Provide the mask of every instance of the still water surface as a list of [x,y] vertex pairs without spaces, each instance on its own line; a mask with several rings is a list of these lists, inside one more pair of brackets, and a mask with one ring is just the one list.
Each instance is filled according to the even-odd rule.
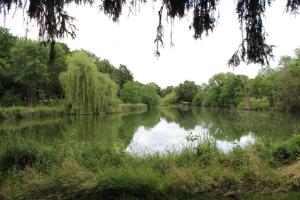
[[[8,134],[13,135],[17,138],[28,138],[48,143],[54,143],[59,140],[66,140],[70,134],[79,142],[83,141],[88,143],[99,142],[106,145],[112,145],[119,143],[125,146],[127,152],[134,154],[139,154],[161,152],[159,153],[178,151],[185,147],[191,147],[204,140],[214,140],[218,148],[225,152],[229,151],[236,146],[244,147],[251,144],[260,139],[275,141],[288,139],[293,134],[300,132],[300,116],[283,113],[236,111],[221,110],[180,107],[181,108],[167,108],[155,109],[147,112],[141,113],[118,114],[103,116],[71,116],[59,118],[51,118],[36,120],[23,120],[16,122],[6,122],[0,124],[0,138]],[[195,140],[186,139],[191,137]]]

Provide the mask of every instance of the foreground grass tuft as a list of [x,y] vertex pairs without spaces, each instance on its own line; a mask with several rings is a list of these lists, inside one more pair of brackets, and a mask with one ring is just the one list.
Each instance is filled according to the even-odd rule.
[[[145,155],[141,157],[128,155],[122,145],[104,145],[98,142],[93,143],[77,142],[70,136],[64,140],[53,144],[38,142],[31,139],[24,139],[17,140],[13,137],[7,136],[0,141],[1,149],[0,148],[1,180],[0,195],[7,199],[90,199],[200,199],[222,199],[226,198],[253,199],[276,199],[273,194],[277,194],[284,199],[291,199],[299,196],[300,184],[299,164],[300,146],[300,135],[296,135],[289,140],[275,144],[262,141],[245,149],[237,148],[226,154],[219,151],[213,143],[204,143],[193,149],[186,149],[180,153]],[[254,193],[257,198],[252,198]]]

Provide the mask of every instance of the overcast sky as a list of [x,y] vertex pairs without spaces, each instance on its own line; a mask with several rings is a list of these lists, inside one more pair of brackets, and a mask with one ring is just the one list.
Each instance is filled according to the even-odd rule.
[[[192,15],[188,15],[187,17],[180,20],[175,20],[173,28],[173,40],[174,46],[170,49],[170,22],[164,21],[165,35],[164,40],[165,46],[161,51],[161,55],[158,59],[154,56],[155,46],[154,42],[158,20],[157,12],[160,5],[149,3],[137,10],[135,15],[124,10],[119,23],[115,23],[101,12],[97,6],[92,7],[88,6],[72,6],[68,7],[68,12],[76,18],[77,36],[75,40],[68,38],[61,41],[67,43],[72,50],[79,49],[85,49],[94,53],[101,58],[109,59],[114,65],[125,64],[133,73],[136,80],[144,83],[155,82],[162,87],[170,85],[176,85],[185,80],[192,80],[199,84],[205,82],[216,73],[223,72],[233,72],[237,74],[244,74],[254,78],[260,68],[259,65],[248,65],[243,64],[235,69],[227,67],[226,63],[237,48],[241,40],[241,36],[239,26],[235,12],[235,1],[223,1],[219,5],[219,20],[214,32],[200,40],[193,40],[193,30],[188,30],[192,20]],[[277,0],[267,9],[265,26],[266,30],[269,34],[268,43],[277,46],[274,49],[275,60],[271,63],[271,67],[276,67],[280,57],[284,55],[293,55],[294,49],[300,46],[300,16],[289,15],[285,13],[285,0]],[[4,22],[2,15],[0,25],[4,25],[11,30],[12,33],[19,36],[25,36],[26,23],[24,23],[22,12],[18,12],[14,17],[8,16]],[[38,39],[37,28],[32,24],[30,24],[28,37],[34,39]]]

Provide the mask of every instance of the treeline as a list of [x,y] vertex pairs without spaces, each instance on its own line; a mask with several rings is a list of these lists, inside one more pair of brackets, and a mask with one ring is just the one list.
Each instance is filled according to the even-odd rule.
[[210,78],[207,84],[198,85],[188,80],[176,87],[168,87],[164,90],[166,95],[162,98],[161,103],[165,105],[184,103],[199,106],[229,108],[249,109],[258,110],[272,109],[277,110],[296,111],[300,111],[300,49],[295,49],[295,57],[286,56],[281,58],[280,62],[277,68],[275,69],[268,67],[262,68],[256,77],[251,79],[244,75],[236,75],[232,73],[219,73]]
[[[70,113],[91,113],[110,112],[112,108],[117,109],[119,102],[120,92],[126,82],[130,81],[134,81],[134,77],[128,68],[124,64],[117,67],[113,66],[108,60],[101,59],[90,52],[83,50],[70,51],[69,47],[65,44],[61,43],[55,43],[54,55],[50,60],[50,46],[39,42],[23,38],[19,38],[12,35],[7,29],[0,27],[0,106],[12,106],[23,105],[31,107],[35,105],[48,105],[57,102],[61,99],[65,99]],[[150,85],[144,85],[139,82],[139,86],[143,88],[140,98],[137,102],[141,102],[151,106],[156,106],[159,102],[159,97],[156,92],[155,88]]]
[[206,84],[198,85],[192,81],[185,81],[177,86],[169,86],[163,89],[154,83],[143,84],[134,80],[132,72],[124,65],[116,67],[107,60],[101,59],[92,53],[82,50],[71,51],[67,45],[62,43],[56,43],[54,57],[50,60],[50,46],[39,42],[13,36],[7,29],[0,28],[0,106],[50,104],[63,98],[70,113],[90,113],[111,112],[118,109],[119,103],[143,103],[151,107],[159,105],[175,105],[179,104],[212,107],[264,110],[268,109],[294,111],[300,110],[300,49],[296,49],[294,57],[286,56],[281,58],[279,65],[275,70],[269,67],[262,68],[257,76],[251,79],[244,75],[236,75],[232,73],[220,73],[213,76]]

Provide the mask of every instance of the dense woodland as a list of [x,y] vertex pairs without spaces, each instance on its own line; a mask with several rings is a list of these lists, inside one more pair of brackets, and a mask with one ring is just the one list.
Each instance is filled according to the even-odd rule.
[[134,80],[133,74],[125,65],[113,66],[108,60],[102,59],[90,52],[83,50],[71,51],[67,45],[62,43],[56,43],[54,59],[50,59],[50,45],[27,39],[15,37],[6,28],[0,28],[0,106],[26,105],[30,106],[37,105],[51,105],[66,102],[69,111],[73,114],[110,112],[117,109],[119,103],[143,103],[149,106],[186,104],[200,106],[228,108],[253,109],[270,109],[296,111],[300,109],[300,49],[296,49],[293,57],[288,56],[282,57],[277,68],[263,67],[255,78],[251,79],[244,75],[236,75],[232,73],[220,73],[215,75],[206,83],[199,85],[192,81],[186,81],[176,86],[170,86],[162,89],[155,83],[143,84]]

